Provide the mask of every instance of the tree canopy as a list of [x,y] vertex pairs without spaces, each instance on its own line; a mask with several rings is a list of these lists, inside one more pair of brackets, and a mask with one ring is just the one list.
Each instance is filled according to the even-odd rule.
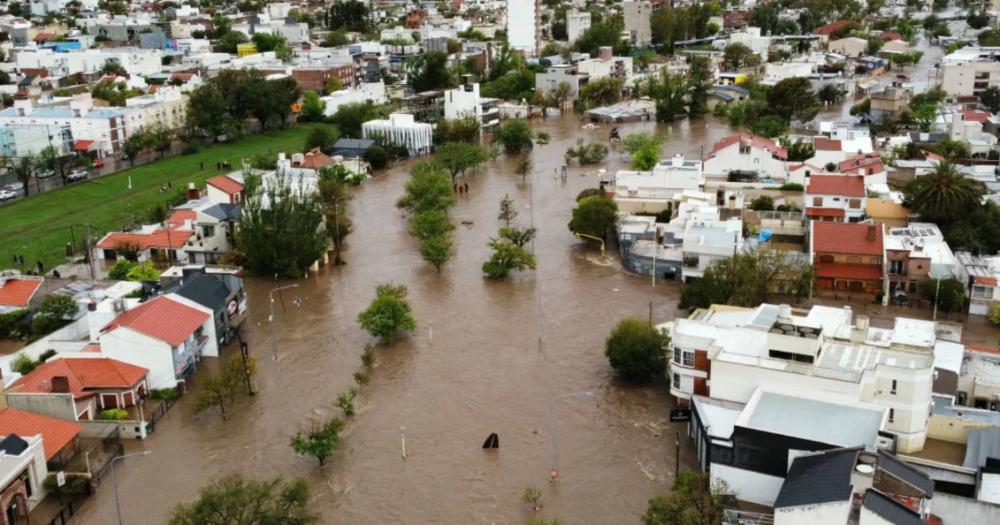
[[214,481],[201,489],[198,499],[193,502],[180,504],[175,507],[168,521],[168,525],[264,525],[268,524],[303,525],[318,522],[318,518],[308,511],[309,487],[307,480],[301,478],[289,481],[278,478],[265,481],[246,478],[239,474],[233,474]]
[[367,309],[358,314],[358,321],[362,328],[385,343],[392,342],[402,331],[412,331],[416,329],[416,321],[411,312],[409,305],[405,299],[408,289],[403,285],[382,284],[376,287],[376,296]]
[[571,220],[568,225],[569,229],[574,233],[588,235],[606,240],[608,234],[612,233],[617,223],[617,205],[615,201],[604,196],[592,196],[581,199],[573,210]]
[[727,489],[724,483],[713,481],[708,473],[695,470],[681,470],[673,480],[671,492],[665,496],[656,497],[650,500],[646,512],[643,517],[643,525],[712,525],[721,523],[726,505],[725,497]]
[[645,383],[663,375],[666,362],[665,355],[668,338],[644,320],[635,318],[621,320],[606,340],[605,352],[610,364],[618,376],[629,383]]
[[915,179],[907,184],[904,193],[906,202],[910,205],[912,210],[920,215],[922,220],[933,222],[950,223],[969,213],[969,211],[981,207],[981,198],[985,190],[980,183],[962,174],[955,165],[947,161],[941,161],[931,173]]

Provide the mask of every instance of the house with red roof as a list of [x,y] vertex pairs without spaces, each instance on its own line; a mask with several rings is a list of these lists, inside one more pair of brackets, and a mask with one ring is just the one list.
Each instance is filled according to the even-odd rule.
[[93,357],[53,357],[16,381],[8,388],[7,395],[8,406],[74,422],[95,419],[102,410],[117,408],[125,408],[133,406],[147,394],[147,369],[97,354]]
[[756,182],[773,181],[778,183],[793,182],[803,183],[803,181],[789,181],[786,163],[788,156],[787,150],[771,139],[751,134],[738,134],[725,137],[714,144],[704,161],[702,170],[706,178],[734,182]]
[[219,204],[238,204],[242,203],[243,183],[225,174],[212,177],[206,181],[206,193],[209,201]]
[[0,409],[0,436],[34,436],[41,435],[45,458],[50,470],[54,467],[61,469],[73,458],[79,448],[79,437],[82,427],[78,424],[43,415],[12,408]]
[[805,192],[805,204],[804,215],[810,220],[832,222],[857,222],[863,219],[866,211],[866,194],[864,177],[853,175],[813,175],[809,179]]
[[[48,475],[49,470],[46,464],[44,445],[42,435],[20,435],[11,433],[0,437],[0,508],[5,510],[0,516],[0,525],[12,525],[16,523],[27,523],[28,513],[32,510],[48,495],[43,484]],[[11,514],[24,519],[11,520]]]
[[180,260],[187,260],[185,249],[190,238],[196,234],[193,223],[197,215],[191,210],[176,210],[163,224],[144,225],[134,231],[120,232],[110,232],[98,241],[94,252],[95,258],[113,261],[122,258],[144,261],[157,259]]
[[197,362],[204,356],[218,356],[218,346],[212,310],[177,294],[166,294],[154,298],[121,313],[101,329],[98,339],[104,356],[147,369],[148,389],[158,389],[176,387],[193,371]]
[[875,185],[883,185],[887,184],[887,172],[878,152],[871,152],[852,157],[839,163],[838,167],[840,174],[849,175],[863,176],[866,188]]
[[43,277],[14,274],[0,274],[0,314],[6,313],[12,311],[28,308],[32,299],[36,294],[44,281]]
[[873,296],[881,292],[885,301],[886,281],[884,263],[886,259],[883,226],[872,223],[830,222],[810,221],[810,259],[814,267],[816,277],[815,289],[825,291],[868,294]]

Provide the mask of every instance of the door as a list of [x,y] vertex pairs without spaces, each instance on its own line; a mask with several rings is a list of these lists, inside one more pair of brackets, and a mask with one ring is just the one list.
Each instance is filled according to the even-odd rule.
[[117,395],[111,394],[102,394],[101,398],[102,400],[102,405],[104,409],[119,408]]

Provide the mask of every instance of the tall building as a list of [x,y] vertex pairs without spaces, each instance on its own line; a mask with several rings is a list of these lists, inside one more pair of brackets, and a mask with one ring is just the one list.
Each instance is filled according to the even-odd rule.
[[571,43],[576,41],[591,25],[591,14],[586,11],[579,11],[572,9],[566,14],[567,36],[567,40]]
[[624,19],[625,30],[629,33],[630,40],[633,45],[643,46],[651,43],[652,37],[650,19],[652,12],[652,7],[649,1],[642,0],[638,1],[623,1]]
[[511,49],[522,52],[529,56],[537,55],[540,47],[540,18],[541,8],[540,0],[507,0],[507,31],[508,41]]

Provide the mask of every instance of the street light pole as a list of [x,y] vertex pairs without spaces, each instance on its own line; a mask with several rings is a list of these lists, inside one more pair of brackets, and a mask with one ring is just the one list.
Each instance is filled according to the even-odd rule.
[[550,482],[555,482],[558,475],[557,459],[555,437],[555,426],[553,408],[553,402],[559,399],[574,397],[592,397],[593,393],[589,391],[579,391],[579,392],[557,395],[549,399],[548,406],[548,417],[550,445],[550,469],[549,474]]
[[278,354],[274,330],[274,293],[284,290],[298,287],[297,282],[289,285],[281,286],[273,288],[269,293],[269,317],[268,317],[270,336],[274,361],[278,361]]
[[122,517],[119,499],[115,470],[115,463],[128,458],[140,456],[145,456],[151,454],[152,450],[145,450],[140,452],[114,457],[111,461],[111,472],[113,484],[113,488],[118,524],[123,525]]

